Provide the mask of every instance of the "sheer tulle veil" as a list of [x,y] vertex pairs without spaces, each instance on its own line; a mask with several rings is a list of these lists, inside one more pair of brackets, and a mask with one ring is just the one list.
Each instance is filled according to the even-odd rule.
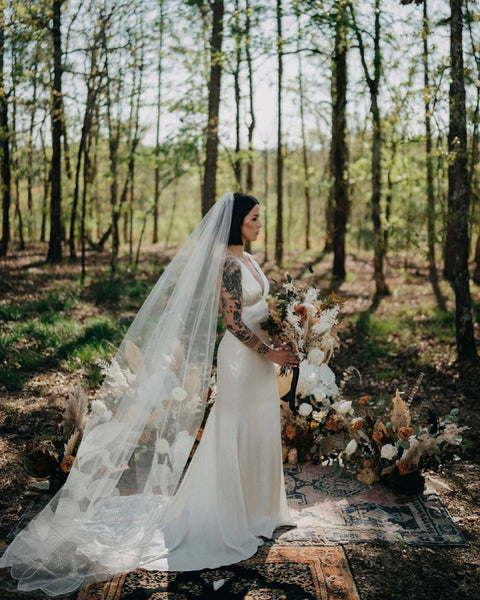
[[0,560],[0,567],[10,566],[21,590],[43,589],[49,595],[65,594],[80,586],[85,577],[103,578],[107,575],[133,569],[145,563],[148,555],[169,551],[161,542],[162,519],[183,472],[205,412],[208,396],[217,324],[221,273],[230,231],[234,198],[230,192],[218,200],[187,240],[162,275],[139,311],[110,365],[104,382],[93,404],[75,462],[65,484],[38,516],[14,539]]

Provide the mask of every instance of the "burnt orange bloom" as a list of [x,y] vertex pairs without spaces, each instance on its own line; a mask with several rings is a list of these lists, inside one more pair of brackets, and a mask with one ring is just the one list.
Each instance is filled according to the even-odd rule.
[[381,444],[382,441],[384,436],[383,437],[383,433],[380,431],[377,430],[373,432],[372,437],[374,441],[378,444]]
[[66,473],[68,473],[71,471],[75,458],[74,456],[70,455],[63,457],[61,464],[61,470]]
[[326,422],[326,427],[328,430],[333,432],[338,430],[338,423],[334,419],[330,417]]
[[407,474],[411,472],[413,466],[411,462],[407,459],[400,459],[398,463],[398,469],[401,474]]
[[294,425],[292,425],[290,424],[286,426],[285,433],[286,437],[290,440],[291,440],[296,436],[297,432],[297,431]]
[[410,427],[401,427],[398,432],[398,435],[400,439],[408,440],[413,433],[413,429]]
[[358,401],[359,404],[364,405],[371,399],[371,397],[367,395],[360,397]]
[[305,306],[301,305],[298,305],[294,307],[294,311],[296,315],[300,316],[302,318],[306,318],[307,314],[307,310]]
[[359,420],[359,421],[354,422],[351,427],[351,429],[353,432],[358,431],[363,424],[363,420]]
[[149,429],[145,428],[142,432],[142,433],[139,439],[139,444],[145,444],[149,442],[152,438],[151,432]]

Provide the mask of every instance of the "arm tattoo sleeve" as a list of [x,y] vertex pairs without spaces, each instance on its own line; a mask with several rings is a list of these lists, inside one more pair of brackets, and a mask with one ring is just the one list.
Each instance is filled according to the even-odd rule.
[[238,339],[250,348],[260,354],[266,355],[270,349],[267,345],[262,342],[259,337],[248,328],[242,320],[242,305],[241,268],[237,261],[227,256],[224,266],[221,291],[221,308],[226,321],[227,329]]

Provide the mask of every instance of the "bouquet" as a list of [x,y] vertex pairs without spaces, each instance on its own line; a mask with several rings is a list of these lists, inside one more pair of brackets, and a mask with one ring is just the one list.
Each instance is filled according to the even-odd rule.
[[287,274],[287,282],[283,284],[284,292],[278,295],[276,304],[271,308],[268,318],[262,325],[274,341],[287,347],[302,360],[306,359],[309,363],[317,366],[328,363],[335,349],[339,347],[337,332],[338,315],[340,307],[340,301],[333,291],[326,299],[320,300],[320,291],[313,286],[302,288]]
[[[294,368],[291,389],[282,399],[288,401],[292,411],[296,410],[296,389],[299,379],[303,376],[312,380],[318,380],[319,385],[322,380],[335,381],[332,371],[327,366],[335,350],[340,346],[337,334],[338,315],[340,308],[340,300],[333,292],[325,299],[321,300],[319,290],[313,286],[302,286],[293,281],[291,277],[287,274],[287,281],[283,285],[283,292],[279,294],[274,305],[270,310],[268,318],[262,325],[276,344],[286,347],[300,359],[300,368]],[[283,366],[280,371],[280,375],[285,375],[287,369]]]

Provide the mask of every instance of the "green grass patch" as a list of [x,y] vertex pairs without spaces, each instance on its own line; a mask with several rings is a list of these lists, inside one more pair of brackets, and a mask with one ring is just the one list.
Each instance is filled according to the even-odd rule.
[[385,357],[392,352],[397,352],[397,344],[388,341],[388,336],[394,333],[397,334],[403,324],[400,318],[382,318],[374,314],[366,312],[358,315],[355,326],[355,332],[356,342],[362,349],[362,354],[365,358],[366,364],[374,362],[379,358]]
[[49,322],[56,320],[61,313],[70,310],[74,306],[76,301],[75,296],[71,291],[56,291],[48,290],[37,300],[20,305],[14,304],[4,304],[0,305],[0,321],[10,322],[14,322],[33,317],[33,315],[38,314],[42,315],[42,320]]

